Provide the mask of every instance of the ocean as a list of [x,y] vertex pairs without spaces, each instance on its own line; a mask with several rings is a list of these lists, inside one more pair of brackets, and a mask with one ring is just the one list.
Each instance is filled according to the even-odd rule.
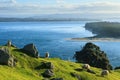
[[[89,31],[84,28],[85,23],[89,22],[91,21],[42,21],[40,22],[0,22],[0,45],[2,45],[6,44],[8,40],[11,40],[13,44],[17,46],[19,48],[23,48],[26,44],[33,43],[34,43],[39,51],[41,57],[42,55],[42,58],[45,54],[45,52],[49,52],[50,53],[50,57],[57,57],[66,60],[75,61],[73,58],[75,51],[80,51],[82,48],[87,42],[81,41],[75,41],[65,40],[68,38],[80,38],[93,36],[96,34],[91,34],[93,33]],[[92,42],[94,43],[99,46],[100,46],[101,50],[102,50],[107,53],[108,59],[109,57],[110,63],[114,66],[112,67],[119,66],[120,66],[120,42]]]

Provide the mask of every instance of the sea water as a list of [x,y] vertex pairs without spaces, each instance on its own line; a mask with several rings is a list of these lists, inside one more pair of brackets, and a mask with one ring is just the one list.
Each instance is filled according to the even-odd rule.
[[[50,57],[58,57],[62,59],[67,60],[74,61],[73,57],[75,52],[81,50],[82,48],[87,42],[79,41],[70,41],[65,39],[70,38],[80,38],[93,36],[92,32],[85,30],[84,26],[86,22],[87,21],[43,21],[39,22],[0,22],[0,45],[4,45],[9,40],[11,40],[13,44],[17,46],[19,48],[23,48],[26,44],[33,43],[35,44],[39,51],[40,55],[40,56],[44,56],[46,51],[50,53]],[[97,45],[100,46],[101,50],[102,50],[106,52],[109,59],[111,63],[114,67],[116,66],[120,66],[120,46],[120,42],[93,42]]]

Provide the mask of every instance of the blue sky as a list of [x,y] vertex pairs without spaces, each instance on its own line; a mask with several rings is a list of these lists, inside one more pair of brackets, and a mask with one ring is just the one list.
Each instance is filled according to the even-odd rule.
[[101,18],[105,17],[109,18],[114,17],[118,17],[119,19],[120,15],[120,0],[0,0],[0,17],[4,17],[3,16],[7,17],[16,16],[14,17],[27,16],[25,17],[31,16],[47,14],[47,15],[50,14],[74,14],[74,15],[76,14],[82,17],[86,17],[84,18],[91,17],[95,17],[93,18],[101,17]]

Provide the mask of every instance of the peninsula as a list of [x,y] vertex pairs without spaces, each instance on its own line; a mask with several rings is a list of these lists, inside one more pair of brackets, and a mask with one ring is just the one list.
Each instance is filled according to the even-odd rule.
[[109,41],[113,42],[111,41],[120,42],[120,23],[116,22],[92,22],[90,23],[86,23],[85,25],[85,29],[90,31],[94,34],[96,34],[96,35],[92,37],[78,38],[74,38],[68,39],[66,40],[80,41],[90,41],[88,42],[102,41],[107,42],[105,41]]

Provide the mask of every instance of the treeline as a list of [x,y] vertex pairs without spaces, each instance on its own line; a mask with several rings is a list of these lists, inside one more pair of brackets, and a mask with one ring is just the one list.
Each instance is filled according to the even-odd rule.
[[116,22],[93,22],[91,23],[86,23],[85,28],[90,31],[91,31],[95,34],[98,34],[94,37],[98,37],[100,38],[103,37],[101,38],[105,37],[116,38],[120,38],[120,23]]

